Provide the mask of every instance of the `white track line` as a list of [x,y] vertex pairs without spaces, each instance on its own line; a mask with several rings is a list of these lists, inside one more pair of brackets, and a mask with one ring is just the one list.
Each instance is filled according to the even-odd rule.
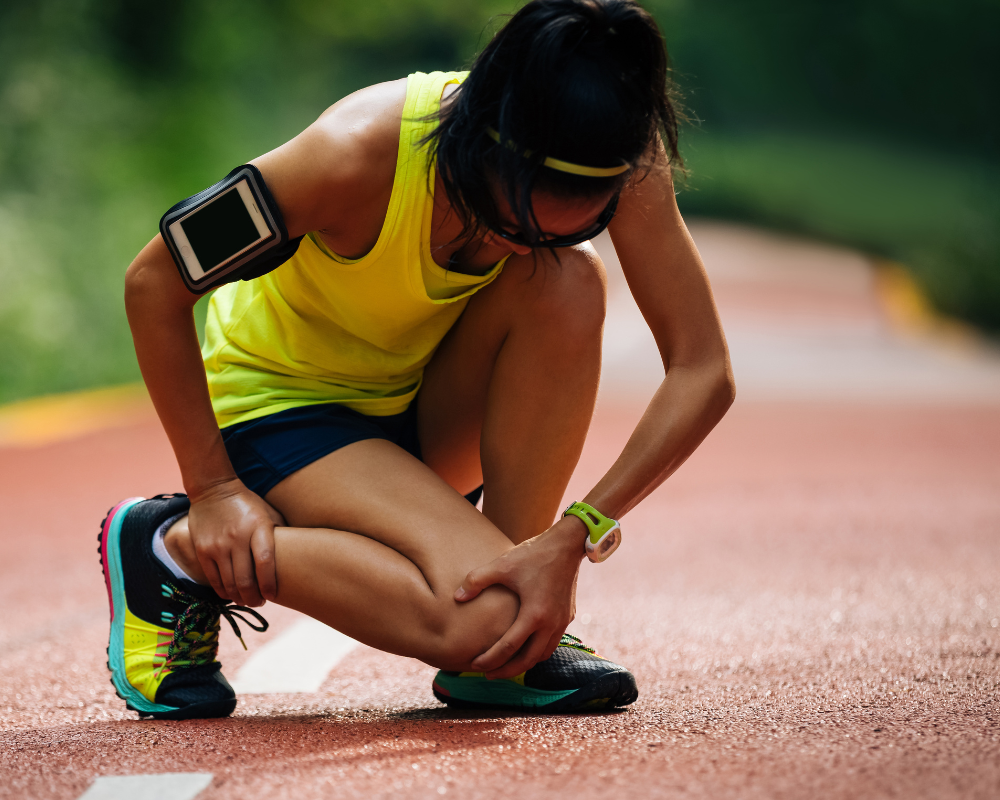
[[252,693],[285,693],[316,692],[335,665],[358,645],[355,640],[311,618],[305,618],[274,639],[255,651],[240,669],[231,683],[237,694]]
[[78,800],[192,800],[211,784],[214,775],[202,773],[172,773],[167,774],[97,777],[85,793]]

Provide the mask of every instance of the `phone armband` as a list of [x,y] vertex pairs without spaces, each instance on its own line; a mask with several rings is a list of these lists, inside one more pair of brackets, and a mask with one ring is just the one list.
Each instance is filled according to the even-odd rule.
[[185,285],[192,293],[201,294],[215,287],[238,280],[250,280],[271,272],[294,256],[303,236],[290,240],[280,211],[258,169],[254,165],[247,164],[236,168],[221,181],[171,207],[160,220],[160,231]]

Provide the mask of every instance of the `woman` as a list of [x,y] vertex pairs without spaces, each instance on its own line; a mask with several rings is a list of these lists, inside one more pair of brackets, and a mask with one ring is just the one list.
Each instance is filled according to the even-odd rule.
[[[433,688],[440,700],[456,705],[567,710],[625,705],[638,696],[631,674],[563,633],[573,616],[576,578],[586,543],[651,492],[688,457],[730,406],[734,392],[727,351],[703,268],[675,204],[670,165],[679,163],[675,114],[667,92],[666,53],[653,19],[631,0],[532,0],[489,43],[468,73],[420,74],[360,91],[334,105],[298,137],[255,161],[293,237],[305,235],[293,257],[269,275],[224,286],[212,298],[201,355],[191,313],[196,297],[186,291],[159,235],[139,254],[125,278],[127,311],[143,376],[178,460],[187,495],[125,501],[111,511],[102,529],[102,556],[113,611],[109,664],[118,693],[139,713],[170,718],[229,715],[236,701],[216,659],[220,614],[234,624],[235,608],[266,622],[248,608],[269,600],[300,610],[371,646],[419,659],[440,669]],[[665,379],[617,463],[571,513],[552,522],[583,445],[598,389],[606,273],[588,240],[608,226],[628,281],[663,356]],[[473,507],[484,484],[483,512]]]

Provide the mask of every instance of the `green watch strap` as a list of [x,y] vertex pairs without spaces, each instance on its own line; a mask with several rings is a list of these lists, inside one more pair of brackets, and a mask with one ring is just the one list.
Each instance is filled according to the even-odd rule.
[[601,538],[606,533],[618,524],[616,520],[606,517],[587,503],[581,502],[574,502],[564,511],[563,516],[572,515],[582,520],[589,530],[589,538],[592,545],[596,544]]

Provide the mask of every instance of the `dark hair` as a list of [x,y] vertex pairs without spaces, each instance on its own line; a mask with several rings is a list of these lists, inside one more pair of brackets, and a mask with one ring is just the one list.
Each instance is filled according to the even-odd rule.
[[[464,222],[462,237],[477,234],[484,226],[496,230],[503,228],[493,192],[495,186],[508,201],[523,234],[534,240],[541,236],[531,205],[532,190],[542,190],[564,198],[616,193],[638,173],[644,175],[655,164],[657,150],[649,146],[659,130],[671,166],[682,165],[677,146],[678,111],[674,103],[664,42],[653,17],[633,0],[533,0],[511,17],[475,60],[467,79],[442,107],[435,130],[425,140],[434,155],[450,203]],[[627,172],[613,177],[578,176],[542,166],[548,156],[591,167],[631,166]],[[488,135],[490,127],[499,132],[502,145]]]

